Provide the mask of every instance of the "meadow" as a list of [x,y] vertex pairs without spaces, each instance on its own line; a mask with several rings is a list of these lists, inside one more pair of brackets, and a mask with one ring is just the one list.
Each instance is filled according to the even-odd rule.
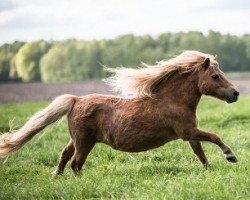
[[[236,103],[229,105],[221,101],[206,97],[202,99],[198,109],[199,127],[205,130],[217,133],[234,151],[238,159],[236,164],[228,163],[218,147],[210,143],[202,143],[210,164],[209,169],[204,169],[193,153],[188,143],[180,140],[174,141],[154,150],[135,154],[116,151],[103,144],[96,145],[85,163],[82,174],[76,178],[68,165],[64,174],[56,178],[51,175],[57,163],[61,150],[69,139],[67,124],[65,119],[56,124],[45,129],[19,151],[6,158],[0,158],[0,200],[19,199],[142,199],[176,199],[180,200],[189,199],[250,199],[250,95],[245,95]],[[23,103],[16,103],[0,104],[0,132],[4,133],[12,129],[16,129],[23,125],[26,120],[37,111],[46,106],[49,102],[27,102]]]

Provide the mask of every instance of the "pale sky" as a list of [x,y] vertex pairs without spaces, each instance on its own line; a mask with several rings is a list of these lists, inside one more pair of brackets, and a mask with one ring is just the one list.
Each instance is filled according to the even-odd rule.
[[147,0],[0,0],[0,44],[17,40],[28,41],[43,39],[48,40],[59,40],[71,38],[84,39],[90,39],[113,38],[119,35],[124,34],[132,33],[136,35],[143,35],[148,34],[155,36],[163,32],[196,31],[200,31],[206,34],[211,29],[225,33],[240,35],[250,33],[250,0]]

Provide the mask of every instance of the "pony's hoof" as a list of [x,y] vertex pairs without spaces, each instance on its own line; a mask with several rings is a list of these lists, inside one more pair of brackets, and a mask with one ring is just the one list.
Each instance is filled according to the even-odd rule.
[[209,163],[207,162],[203,164],[204,168],[207,170],[211,167]]
[[62,172],[56,170],[51,173],[54,178],[58,177],[58,176],[62,175]]
[[237,162],[237,158],[234,156],[229,156],[225,158],[229,161],[228,162],[236,163]]

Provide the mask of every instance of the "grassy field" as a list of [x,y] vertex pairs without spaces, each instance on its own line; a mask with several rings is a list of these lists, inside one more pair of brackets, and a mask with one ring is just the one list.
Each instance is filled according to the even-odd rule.
[[[68,166],[64,175],[54,179],[50,173],[55,169],[61,150],[70,138],[67,129],[66,120],[48,128],[37,136],[22,149],[7,158],[0,159],[0,200],[19,199],[136,199],[184,199],[250,199],[250,106],[250,96],[242,96],[239,102],[229,105],[223,102],[209,98],[203,98],[198,111],[200,127],[205,130],[218,133],[221,137],[234,151],[238,159],[238,163],[232,164],[227,162],[219,148],[212,144],[208,143],[203,144],[211,166],[209,169],[205,170],[194,155],[188,144],[180,140],[172,142],[158,149],[136,154],[116,151],[102,144],[98,144],[91,153],[86,162],[81,176],[75,177]],[[18,128],[35,112],[47,105],[49,102],[30,102],[17,104],[0,104],[0,133],[8,131],[9,127]]]

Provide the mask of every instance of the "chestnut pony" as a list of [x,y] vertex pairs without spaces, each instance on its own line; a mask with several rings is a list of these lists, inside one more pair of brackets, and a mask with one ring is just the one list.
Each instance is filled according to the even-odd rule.
[[68,124],[71,137],[69,142],[62,152],[55,174],[62,174],[67,163],[73,155],[71,166],[74,173],[78,173],[81,169],[88,155],[96,143],[104,143],[115,149],[128,152],[139,152],[159,147],[172,140],[181,139],[190,143],[191,147],[203,165],[206,166],[208,162],[201,145],[201,141],[206,141],[214,143],[220,147],[229,162],[237,162],[236,157],[232,151],[216,134],[203,131],[197,128],[196,109],[202,95],[209,95],[230,103],[237,101],[239,93],[231,83],[226,79],[224,74],[219,68],[218,63],[214,56],[196,51],[186,51],[175,57],[166,61],[162,61],[153,66],[144,65],[144,67],[136,69],[129,69],[123,68],[111,70],[116,74],[106,81],[112,85],[115,90],[120,92],[128,97],[121,97],[97,94],[92,94],[80,97],[69,95],[63,95],[56,98],[48,107],[36,114],[20,129],[16,132],[11,134],[3,134],[0,138],[0,156],[3,157],[20,148],[35,135],[49,125],[55,122],[65,115],[68,114]]

